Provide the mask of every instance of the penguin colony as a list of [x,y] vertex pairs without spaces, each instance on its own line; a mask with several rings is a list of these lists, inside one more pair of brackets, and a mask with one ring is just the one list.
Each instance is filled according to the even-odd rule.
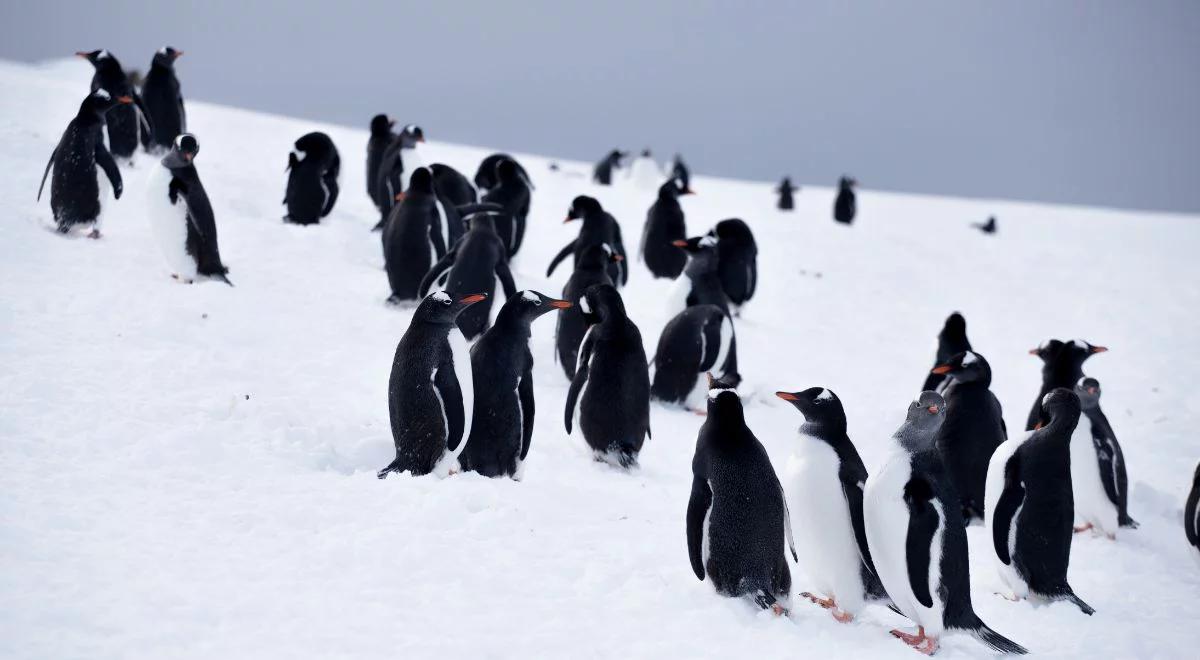
[[[892,452],[879,469],[869,474],[849,435],[850,426],[840,397],[825,387],[775,393],[802,416],[790,478],[782,483],[748,421],[740,395],[735,320],[755,295],[758,249],[749,224],[734,217],[690,237],[680,197],[691,194],[689,169],[677,154],[669,171],[658,167],[647,149],[629,168],[629,180],[658,181],[637,254],[652,277],[676,279],[674,309],[649,360],[639,327],[627,314],[620,292],[632,276],[619,222],[591,196],[579,195],[566,210],[566,222],[580,222],[580,231],[547,265],[547,277],[570,256],[572,270],[560,298],[518,288],[509,264],[521,250],[535,188],[527,171],[513,157],[499,152],[484,159],[472,180],[445,164],[422,162],[423,129],[380,114],[371,119],[366,161],[367,195],[376,206],[391,304],[415,306],[410,325],[397,344],[387,391],[396,458],[377,474],[448,475],[461,471],[518,479],[531,448],[536,407],[530,339],[536,319],[555,312],[556,355],[568,385],[563,410],[564,430],[579,434],[597,461],[632,470],[650,434],[650,403],[685,407],[706,416],[695,445],[692,490],[685,515],[687,553],[694,573],[718,592],[785,615],[795,594],[829,611],[838,622],[849,623],[868,605],[887,606],[910,620],[917,630],[890,633],[919,652],[933,654],[943,635],[961,631],[1000,653],[1026,653],[1022,646],[990,628],[973,610],[965,525],[982,522],[994,564],[1012,600],[1066,601],[1088,616],[1095,611],[1066,580],[1074,535],[1090,531],[1112,540],[1139,525],[1129,513],[1127,464],[1113,427],[1101,406],[1101,384],[1082,372],[1086,360],[1108,349],[1082,340],[1049,339],[1029,352],[1043,361],[1042,382],[1023,433],[1009,434],[991,386],[991,365],[967,338],[964,316],[953,312],[940,332],[934,363],[892,439]],[[184,283],[213,278],[232,286],[218,249],[216,219],[196,166],[200,140],[189,132],[175,62],[184,52],[166,46],[155,53],[140,90],[107,49],[76,53],[96,68],[90,89],[51,154],[37,197],[51,177],[50,207],[57,232],[98,237],[108,187],[118,201],[124,193],[120,169],[140,146],[159,160],[145,192],[151,220],[172,277]],[[340,155],[329,136],[315,131],[298,138],[287,160],[286,223],[316,225],[332,211],[339,194]],[[1186,539],[1200,563],[1200,472],[1198,465],[1184,516]],[[834,204],[834,221],[849,226],[857,217],[856,180],[843,175]],[[593,183],[610,186],[629,153],[615,148],[594,166]],[[780,211],[792,211],[797,188],[786,176],[776,190]],[[804,566],[812,582],[794,592],[788,557]],[[994,234],[995,217],[973,227]]]

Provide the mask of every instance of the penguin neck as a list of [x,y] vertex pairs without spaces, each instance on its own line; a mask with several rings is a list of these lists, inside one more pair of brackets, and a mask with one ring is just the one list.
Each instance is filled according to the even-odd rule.
[[848,441],[846,431],[846,424],[830,421],[824,421],[812,422],[806,421],[799,429],[799,433],[820,439],[836,449],[841,445]]
[[743,408],[739,406],[728,405],[710,411],[708,419],[713,425],[718,434],[718,438],[730,441],[740,441],[742,431],[746,428]]
[[936,432],[928,432],[917,429],[911,423],[906,421],[894,435],[894,439],[902,450],[908,454],[913,455],[933,449],[936,436]]
[[1071,415],[1065,412],[1060,411],[1050,415],[1050,421],[1035,433],[1030,439],[1043,442],[1067,446],[1079,419],[1079,415]]
[[531,337],[531,320],[514,307],[506,304],[497,315],[496,321],[494,327],[501,329],[511,335],[521,338],[527,339]]

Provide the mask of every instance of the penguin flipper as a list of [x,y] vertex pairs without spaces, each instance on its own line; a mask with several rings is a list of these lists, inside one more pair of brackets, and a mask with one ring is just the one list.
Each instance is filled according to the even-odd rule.
[[993,522],[992,537],[994,549],[999,559],[1006,565],[1010,565],[1012,561],[1009,549],[1010,530],[1013,524],[1016,513],[1025,499],[1025,489],[1021,482],[1020,467],[1020,456],[1019,451],[1009,458],[1004,469],[1004,486],[992,513]]
[[[153,136],[154,130],[152,120],[148,112],[140,95],[134,89],[131,94],[139,124],[139,137],[144,136]],[[142,139],[143,143],[146,139]]]
[[549,264],[545,276],[550,277],[561,261],[574,252],[573,251],[578,240],[577,238],[571,241],[559,251]]
[[789,549],[794,562],[798,562],[798,556],[795,548],[794,537],[791,523],[790,512],[787,503],[786,493],[784,491],[781,484],[777,479],[777,484],[783,506],[785,534]]
[[40,184],[37,196],[37,201],[39,201],[43,191],[45,181],[53,164],[56,153],[58,149],[58,145],[56,145],[49,158]]
[[467,421],[464,414],[464,409],[462,405],[452,405],[452,402],[459,402],[463,400],[463,393],[455,369],[455,363],[448,355],[439,366],[433,376],[433,383],[443,404],[445,417],[448,425],[446,440],[447,450],[453,452],[458,448],[459,444],[467,439],[464,435]]
[[910,479],[904,488],[904,498],[909,510],[909,520],[905,551],[908,575],[911,588],[916,599],[926,607],[933,607],[933,602],[929,587],[929,576],[931,556],[931,546],[933,538],[941,523],[939,515],[931,504],[934,495],[931,484],[920,476]]
[[518,396],[521,404],[522,422],[522,444],[519,456],[522,461],[525,459],[530,449],[535,417],[535,399],[534,395],[532,373],[528,365],[518,385]]
[[449,270],[454,265],[457,250],[451,249],[436,263],[424,277],[419,285],[418,294],[422,298],[428,295],[430,289],[436,281],[440,278],[442,274]]
[[712,492],[706,480],[694,475],[686,516],[686,526],[687,542],[690,562],[694,573],[699,580],[705,580],[705,570],[702,553],[704,521],[712,504]]
[[326,199],[321,212],[321,217],[326,217],[333,209],[339,195],[340,189],[337,179],[337,174],[332,171],[326,173],[324,179],[327,192]]
[[496,274],[499,279],[506,298],[506,300],[515,297],[517,291],[515,286],[514,279],[507,261],[500,259],[497,263],[495,269]]
[[567,434],[571,435],[574,412],[579,394],[587,380],[593,343],[592,334],[590,328],[580,346],[576,370],[569,389],[566,402],[564,416],[565,427]]
[[864,505],[864,485],[866,477],[865,468],[862,474],[855,474],[844,462],[839,472],[839,478],[848,509],[856,543],[859,551],[861,561],[873,574],[877,574],[870,551],[865,532]]
[[114,197],[119,200],[123,191],[123,184],[121,175],[118,167],[110,152],[102,143],[97,143],[95,149],[95,159],[97,164],[103,169],[113,188]]

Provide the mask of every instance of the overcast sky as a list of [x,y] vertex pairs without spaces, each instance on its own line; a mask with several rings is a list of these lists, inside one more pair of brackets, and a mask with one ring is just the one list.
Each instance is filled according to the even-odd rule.
[[377,0],[360,2],[128,2],[121,0],[34,3],[6,0],[0,8],[0,57],[28,61],[67,56],[78,50],[111,49],[128,68],[146,68],[154,50],[168,43],[187,52],[177,67],[186,97],[359,126],[379,111],[422,126],[432,139],[594,161],[613,146],[636,149],[648,146],[664,159],[677,150],[700,173],[769,180],[788,174],[800,182],[831,185],[841,173],[851,173],[867,188],[1200,212],[1200,1],[876,2],[714,2]]

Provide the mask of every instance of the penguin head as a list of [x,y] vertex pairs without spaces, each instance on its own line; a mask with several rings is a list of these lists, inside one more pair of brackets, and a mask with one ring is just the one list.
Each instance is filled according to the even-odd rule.
[[1077,382],[1074,388],[1075,395],[1079,397],[1082,408],[1087,409],[1094,408],[1099,405],[1099,401],[1101,394],[1101,390],[1100,385],[1097,379],[1089,377],[1084,377]]
[[623,261],[624,257],[615,251],[606,243],[602,244],[595,244],[587,247],[581,252],[576,265],[576,269],[591,270],[602,270],[606,268],[608,264]]
[[943,337],[966,341],[966,325],[965,318],[957,311],[949,315],[945,321],[942,333]]
[[675,199],[682,195],[686,195],[695,194],[693,190],[686,186],[677,178],[671,178],[659,187],[658,199]]
[[395,122],[385,114],[377,114],[371,119],[370,128],[372,136],[385,135],[390,133]]
[[595,215],[603,212],[602,206],[596,199],[589,196],[581,195],[573,199],[564,222],[580,219],[590,215]]
[[710,233],[703,236],[694,237],[686,239],[679,239],[672,241],[672,245],[683,250],[688,253],[689,259],[694,259],[703,258],[709,256],[715,257],[718,253],[718,239]]
[[1045,363],[1049,363],[1057,354],[1064,344],[1063,342],[1057,339],[1050,339],[1043,342],[1037,347],[1028,351],[1030,355],[1036,356]]
[[421,321],[429,323],[442,324],[453,324],[460,313],[471,305],[487,299],[487,295],[482,293],[470,294],[457,294],[444,291],[436,291],[426,296],[418,306],[414,313],[413,322]]
[[851,177],[847,176],[842,176],[839,180],[839,188],[843,190],[849,190],[857,186],[857,180]]
[[1073,416],[1077,418],[1081,409],[1081,402],[1079,397],[1070,389],[1059,387],[1046,394],[1041,401],[1041,414],[1035,429],[1039,429],[1061,418]]
[[619,149],[613,149],[606,158],[608,159],[614,167],[621,167],[621,161],[629,155],[629,152],[626,152]]
[[120,68],[118,61],[105,49],[86,52],[80,51],[75,53],[76,56],[87,60],[98,70],[104,68]]
[[97,117],[101,117],[114,107],[120,104],[129,104],[133,102],[132,96],[123,96],[115,97],[103,88],[98,88],[86,97],[81,105],[80,114],[89,114]]
[[526,324],[548,313],[569,308],[573,306],[572,302],[552,298],[534,290],[527,290],[519,292],[507,301],[499,313],[497,320],[497,325],[501,324],[501,318],[508,320],[517,320]]
[[408,124],[402,130],[399,136],[402,148],[414,148],[419,143],[425,142],[423,130],[420,126],[413,124]]
[[845,429],[847,423],[842,403],[835,393],[824,387],[813,387],[802,391],[796,392],[776,391],[776,396],[790,403],[801,412],[807,423],[841,429]]
[[921,432],[936,432],[944,422],[945,416],[945,402],[942,396],[932,391],[922,391],[917,398],[909,404],[906,416],[906,422]]
[[623,318],[626,314],[624,304],[619,292],[611,284],[597,284],[586,289],[579,303],[580,310],[589,324],[599,323],[612,318]]
[[652,158],[652,153],[650,149],[648,148],[644,148],[641,152],[640,156],[643,158]]
[[409,195],[415,194],[420,195],[422,194],[432,196],[434,193],[433,178],[428,168],[421,167],[414,170],[410,179],[409,187],[404,193],[406,200]]
[[171,150],[160,162],[169,169],[173,169],[185,167],[192,165],[195,157],[198,153],[199,146],[195,136],[189,133],[184,133],[177,136],[172,145]]
[[510,158],[503,158],[496,163],[496,178],[499,183],[511,183],[523,182],[520,168],[516,161]]
[[173,68],[175,60],[184,55],[184,52],[169,46],[165,46],[157,51],[153,59],[152,64],[169,68]]
[[1093,345],[1086,341],[1081,339],[1074,339],[1065,343],[1064,348],[1064,355],[1069,355],[1071,360],[1081,365],[1085,361],[1093,355],[1105,352],[1109,350],[1106,346]]
[[938,365],[932,369],[932,374],[947,375],[959,383],[977,382],[990,386],[991,376],[990,366],[984,357],[972,351],[964,351],[953,356],[943,364]]
[[744,421],[743,405],[739,395],[735,389],[738,383],[726,376],[714,377],[712,373],[706,373],[708,387],[707,402],[708,419],[718,423],[725,421]]

